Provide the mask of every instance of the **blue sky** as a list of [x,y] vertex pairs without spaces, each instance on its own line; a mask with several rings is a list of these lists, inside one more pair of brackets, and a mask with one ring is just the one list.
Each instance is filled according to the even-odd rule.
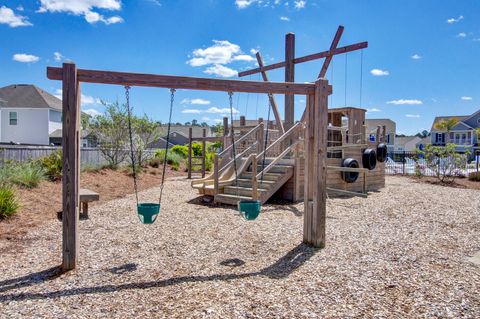
[[[284,60],[284,37],[288,31],[296,34],[296,57],[327,50],[338,26],[345,25],[341,46],[363,41],[369,41],[369,48],[363,51],[363,68],[360,51],[348,54],[345,73],[345,56],[336,56],[326,77],[333,83],[334,93],[330,101],[334,107],[348,106],[360,106],[369,109],[368,118],[390,118],[397,122],[397,132],[411,134],[429,128],[435,115],[468,115],[480,109],[480,1],[468,0],[341,1],[325,0],[208,0],[185,1],[160,0],[8,0],[0,0],[0,31],[2,46],[0,50],[0,86],[16,83],[33,83],[54,94],[61,88],[60,83],[46,79],[46,66],[60,66],[65,59],[73,61],[81,68],[227,78],[236,79],[236,72],[255,67],[254,51],[259,50],[268,64]],[[182,90],[177,92],[174,122],[185,122],[195,119],[213,124],[223,116],[228,105],[227,93]],[[165,89],[132,88],[132,100],[136,114],[146,113],[153,118],[166,121],[168,114],[169,91]],[[124,100],[123,88],[118,86],[84,84],[81,89],[84,95],[82,108],[90,112],[101,112],[100,99],[108,101]],[[267,117],[267,98],[263,95],[241,93],[234,96],[235,109],[249,118]],[[322,64],[322,60],[296,65],[296,82],[314,81]],[[300,117],[305,105],[304,97],[296,96],[296,118]],[[272,81],[282,81],[284,76],[282,69],[268,72]],[[277,101],[283,115],[283,96],[277,96]],[[360,105],[360,72],[362,68],[362,101]],[[252,81],[260,78],[252,75]]]

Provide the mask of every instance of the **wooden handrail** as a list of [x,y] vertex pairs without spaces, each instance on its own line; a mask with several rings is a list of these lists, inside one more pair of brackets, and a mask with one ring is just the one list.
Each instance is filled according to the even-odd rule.
[[[236,141],[235,140],[235,145],[240,143],[246,140],[249,136],[250,135],[256,132],[259,128],[263,127],[263,123],[259,123],[256,127],[252,129]],[[221,153],[217,154],[221,157],[223,157],[232,147],[233,149],[233,144],[225,148]]]
[[288,137],[297,129],[301,126],[305,126],[304,125],[302,122],[298,122],[294,125],[286,132],[271,144],[263,151],[257,155],[257,159],[258,159],[265,154],[274,147],[276,146],[283,141]]
[[256,142],[249,146],[243,151],[241,153],[237,154],[235,158],[231,160],[221,168],[219,169],[219,173],[221,173],[229,166],[233,164],[233,162],[237,160],[242,157],[249,151],[255,146],[259,143],[256,140]]
[[257,174],[257,178],[261,177],[262,175],[263,174],[268,173],[269,170],[272,169],[275,164],[293,149],[297,144],[301,142],[300,140],[297,140],[288,147],[278,156],[264,168],[261,172]]

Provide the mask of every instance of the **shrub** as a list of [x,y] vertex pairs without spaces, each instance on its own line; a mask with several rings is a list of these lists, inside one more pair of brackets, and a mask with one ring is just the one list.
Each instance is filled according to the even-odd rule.
[[53,152],[49,155],[44,157],[39,160],[44,170],[47,177],[53,181],[61,179],[62,175],[62,167],[63,163],[62,156],[62,152],[59,150]]
[[424,151],[420,151],[424,157],[427,167],[433,171],[438,180],[442,183],[449,184],[454,182],[455,178],[461,176],[461,172],[465,169],[468,156],[468,153],[462,154],[457,153],[455,144],[450,143],[443,147],[441,146],[427,145]]
[[20,206],[20,204],[17,198],[16,197],[15,191],[12,187],[8,186],[4,186],[0,187],[0,219],[4,219],[14,214]]
[[[167,164],[171,165],[174,170],[178,170],[180,164],[184,162],[184,160],[183,156],[175,152],[171,152],[171,150],[169,150],[167,156]],[[158,159],[160,164],[163,164],[165,156],[165,150],[157,150],[154,157]]]
[[17,164],[12,167],[13,176],[11,178],[12,183],[23,187],[30,188],[34,188],[38,186],[41,181],[45,179],[45,174],[44,170],[41,165],[37,162],[26,162]]
[[160,166],[161,162],[162,161],[158,158],[157,157],[150,159],[149,164],[149,165],[154,168],[158,168]]
[[471,172],[472,173],[469,173],[468,178],[471,182],[472,181],[480,182],[480,172]]
[[[170,148],[168,153],[172,153],[176,154],[180,156],[184,159],[188,158],[188,146],[184,145],[185,146],[178,145],[176,145]],[[159,151],[156,152],[163,152],[164,155],[164,150],[159,150]]]

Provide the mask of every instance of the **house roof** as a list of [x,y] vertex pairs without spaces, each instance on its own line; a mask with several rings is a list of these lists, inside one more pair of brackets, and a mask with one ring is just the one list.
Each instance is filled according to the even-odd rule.
[[15,84],[1,88],[0,89],[0,107],[15,108],[48,108],[62,111],[62,101],[49,93],[34,85],[24,84]]
[[[49,136],[51,138],[62,138],[62,129],[57,129],[50,133]],[[86,138],[91,135],[92,132],[90,130],[86,129],[85,130],[81,130],[81,138]]]
[[398,145],[405,145],[410,142],[414,140],[416,140],[416,143],[420,141],[421,139],[419,137],[415,136],[406,136],[404,137],[395,137],[395,144]]
[[438,122],[439,123],[444,120],[457,119],[458,121],[462,121],[470,117],[471,116],[438,116],[436,117],[435,117],[434,121],[432,124],[431,131],[436,131],[435,126]]

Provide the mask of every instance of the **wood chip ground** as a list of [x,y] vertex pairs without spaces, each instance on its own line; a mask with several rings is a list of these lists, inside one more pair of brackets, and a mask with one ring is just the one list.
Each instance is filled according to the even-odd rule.
[[[480,266],[469,259],[480,250],[480,191],[444,187],[419,183],[407,178],[387,177],[387,187],[364,198],[337,198],[328,200],[327,245],[322,251],[301,245],[303,203],[286,205],[272,204],[264,206],[261,216],[254,222],[244,221],[231,207],[204,206],[185,179],[170,180],[165,188],[161,214],[155,225],[145,226],[140,224],[134,211],[133,195],[91,208],[89,220],[80,222],[80,262],[78,270],[60,275],[58,268],[61,258],[61,224],[55,220],[31,230],[25,237],[25,247],[19,251],[9,251],[0,256],[0,317],[5,318],[176,318],[349,318],[353,317],[404,318],[424,317],[459,318],[480,318]],[[140,193],[141,200],[155,201],[158,196],[158,187]]]

